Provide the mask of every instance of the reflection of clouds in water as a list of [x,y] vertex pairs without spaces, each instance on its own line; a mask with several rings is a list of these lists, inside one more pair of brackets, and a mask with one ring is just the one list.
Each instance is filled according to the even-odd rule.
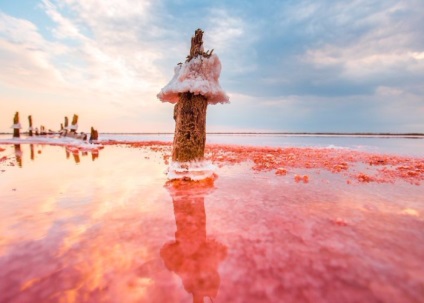
[[[62,148],[48,146],[43,149],[43,156],[23,167],[23,171],[13,177],[14,181],[23,184],[9,199],[7,214],[3,213],[0,222],[1,243],[0,256],[0,301],[15,302],[57,302],[61,300],[68,302],[172,302],[172,296],[178,296],[178,289],[172,286],[172,276],[164,267],[157,254],[163,239],[164,217],[157,202],[168,196],[162,186],[145,186],[157,178],[162,185],[166,177],[155,161],[143,161],[136,168],[131,160],[120,162],[116,160],[137,154],[132,150],[122,150],[117,154],[112,146],[104,158],[100,158],[95,162],[81,161],[78,166],[72,161],[64,161]],[[164,285],[174,292],[164,294],[159,287]],[[0,183],[0,190],[8,185]],[[162,227],[154,230],[153,225]]]
[[[93,162],[80,152],[80,164],[76,166],[70,154],[70,160],[65,160],[63,146],[34,146],[42,154],[35,154],[35,161],[30,161],[29,145],[22,144],[23,167],[5,167],[0,188],[0,301],[11,302],[101,302],[187,302],[218,293],[216,302],[249,302],[253,298],[259,302],[278,302],[335,301],[342,296],[346,302],[392,301],[416,302],[421,286],[419,278],[423,247],[419,232],[422,228],[422,206],[423,187],[410,184],[400,175],[394,175],[392,183],[346,183],[351,171],[359,169],[368,173],[392,167],[397,174],[418,173],[423,161],[333,149],[298,149],[278,150],[216,146],[209,149],[210,155],[219,164],[218,177],[212,184],[200,184],[196,190],[183,182],[166,183],[164,156],[170,153],[169,146],[145,143],[135,146],[107,146],[102,152],[102,156]],[[296,183],[292,176],[308,173],[310,183]],[[9,145],[0,155],[8,154],[9,160],[15,160],[14,145]],[[286,175],[274,175],[282,165],[287,171]]]
[[[159,234],[152,232],[149,226],[161,223],[153,220],[146,220],[147,226],[141,223],[136,216],[126,216],[121,213],[118,217],[114,214],[102,222],[91,222],[83,224],[74,224],[70,222],[55,222],[42,239],[23,241],[9,249],[6,255],[0,258],[0,265],[2,269],[0,273],[0,301],[15,302],[63,302],[166,302],[170,293],[160,295],[156,284],[172,284],[172,276],[166,271],[158,260],[157,251],[159,245],[145,240],[146,236],[152,239],[160,239]],[[151,300],[152,296],[157,299]]]

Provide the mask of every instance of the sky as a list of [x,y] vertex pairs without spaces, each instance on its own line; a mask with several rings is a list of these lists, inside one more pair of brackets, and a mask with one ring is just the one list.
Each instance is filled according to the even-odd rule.
[[56,131],[66,116],[79,115],[79,131],[88,131],[92,125],[101,132],[174,132],[173,105],[159,101],[156,94],[173,78],[175,64],[184,61],[189,52],[191,36],[198,27],[205,31],[203,38],[205,49],[214,49],[222,64],[220,84],[230,98],[230,104],[209,105],[206,130],[213,132],[424,132],[424,0],[279,0],[256,1],[112,0],[0,0],[0,132],[10,132],[14,113],[18,110],[24,130],[28,127],[27,115],[32,115],[35,126],[43,125]]

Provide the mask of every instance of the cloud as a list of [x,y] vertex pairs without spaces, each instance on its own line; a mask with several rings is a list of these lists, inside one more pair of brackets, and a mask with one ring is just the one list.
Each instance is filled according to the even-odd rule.
[[[39,7],[50,22],[32,22],[0,12],[0,89],[23,104],[26,98],[39,106],[47,104],[50,108],[55,101],[67,109],[96,110],[105,128],[108,121],[126,120],[122,125],[143,131],[150,123],[172,132],[171,107],[162,104],[155,96],[171,79],[175,65],[184,60],[189,51],[191,37],[197,27],[205,30],[204,40],[206,49],[214,49],[222,62],[221,87],[231,96],[231,104],[210,109],[210,122],[214,128],[295,130],[354,129],[360,126],[378,129],[403,124],[407,130],[424,128],[423,123],[416,113],[422,113],[424,88],[424,41],[421,37],[424,24],[424,3],[420,0],[400,1],[361,0],[346,2],[304,0],[300,1],[232,2],[95,0],[91,1],[63,0],[42,0]],[[393,108],[403,115],[412,110],[412,121],[396,116]],[[2,94],[1,101],[11,99],[8,95]]]
[[[302,58],[305,62],[320,70],[333,69],[333,79],[350,81],[354,86],[357,82],[366,85],[371,82],[374,88],[383,85],[403,85],[401,79],[408,78],[408,82],[417,76],[423,80],[424,60],[421,55],[424,45],[420,38],[421,34],[416,28],[424,26],[424,22],[421,17],[424,12],[424,7],[418,4],[414,7],[409,2],[387,1],[383,7],[377,6],[374,2],[367,6],[362,0],[349,8],[349,14],[345,14],[346,8],[336,6],[330,10],[335,21],[333,25],[337,35],[332,39],[328,39],[316,46],[308,49],[304,54]],[[345,31],[338,33],[338,28],[348,26],[351,30],[347,39],[341,36]]]
[[[139,113],[139,119],[146,115],[151,116],[160,108],[160,102],[156,100],[156,95],[162,85],[168,80],[156,63],[166,51],[158,46],[162,42],[151,43],[142,34],[147,31],[151,37],[155,35],[149,26],[150,5],[139,2],[135,4],[129,1],[100,1],[93,3],[74,1],[55,1],[43,0],[39,6],[54,23],[49,29],[52,35],[50,40],[40,34],[40,30],[34,23],[7,15],[0,11],[0,63],[2,67],[0,78],[0,90],[14,94],[13,98],[4,96],[0,98],[2,103],[14,100],[15,105],[7,104],[9,116],[18,104],[27,103],[25,109],[34,114],[42,108],[49,112],[58,106],[62,106],[62,111],[78,112],[86,116],[95,109],[99,118],[110,119],[113,112],[117,118]],[[118,124],[124,128],[130,124],[134,126],[137,117],[131,117],[130,121]],[[119,110],[110,102],[118,102],[125,105]],[[145,24],[145,29],[140,29],[141,24]],[[23,93],[16,94],[17,88]],[[26,94],[27,102],[21,94]],[[37,114],[44,117],[44,113]],[[107,127],[106,120],[103,127]]]

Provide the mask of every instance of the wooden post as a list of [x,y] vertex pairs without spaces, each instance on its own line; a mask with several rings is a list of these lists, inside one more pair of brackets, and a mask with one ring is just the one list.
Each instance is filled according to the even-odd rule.
[[[187,162],[195,160],[203,160],[206,138],[206,114],[208,102],[206,97],[202,95],[195,95],[189,92],[185,92],[180,94],[178,101],[174,108],[175,131],[173,145],[172,160],[178,162]],[[199,29],[195,31],[195,35],[193,38],[192,36],[190,53],[187,58],[187,62],[198,56],[210,57],[210,53],[203,53],[203,40],[202,42],[203,31]]]
[[92,126],[91,129],[89,141],[91,144],[94,140],[94,142],[98,140],[98,132],[99,131],[95,130]]
[[187,162],[195,160],[203,160],[206,140],[206,123],[207,99],[201,95],[195,95],[189,92],[181,94],[179,102],[175,105],[174,112],[174,117],[176,124],[173,145],[172,160],[179,162]]
[[20,113],[16,112],[13,121],[13,137],[15,138],[19,138],[20,136],[20,131],[19,118],[19,114]]
[[62,134],[64,136],[66,136],[68,132],[68,125],[69,121],[68,123],[68,118],[66,115],[64,118],[64,126]]
[[32,116],[30,115],[28,116],[29,124],[29,136],[33,136],[32,123]]
[[199,180],[208,178],[213,176],[213,165],[208,161],[204,161],[204,155],[206,139],[206,117],[208,104],[226,103],[230,100],[221,87],[218,80],[221,69],[221,64],[219,58],[211,51],[204,52],[203,41],[203,30],[197,29],[191,40],[190,52],[185,63],[178,63],[174,70],[175,74],[171,81],[163,88],[157,96],[162,102],[168,102],[175,104],[174,111],[175,129],[172,154],[172,162],[168,170],[168,179],[184,179]]
[[71,124],[71,129],[70,131],[75,134],[77,130],[78,126],[77,123],[78,125],[78,115],[74,114],[73,117]]

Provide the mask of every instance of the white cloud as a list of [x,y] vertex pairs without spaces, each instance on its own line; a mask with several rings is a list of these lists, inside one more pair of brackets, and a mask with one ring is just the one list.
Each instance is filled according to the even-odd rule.
[[[66,1],[67,6],[63,3],[57,4],[51,1],[43,0],[43,7],[46,13],[57,25],[51,30],[57,40],[50,42],[40,35],[36,26],[28,21],[15,18],[1,13],[0,17],[1,31],[1,51],[6,54],[0,60],[5,60],[2,65],[5,69],[10,65],[10,72],[4,77],[4,81],[26,86],[27,79],[17,66],[21,66],[22,71],[31,76],[39,75],[43,72],[44,77],[37,77],[38,84],[42,86],[42,79],[46,77],[45,73],[51,73],[43,85],[50,86],[52,82],[52,77],[68,87],[82,91],[88,90],[104,93],[149,92],[158,90],[166,80],[155,63],[161,56],[161,52],[153,45],[147,45],[146,41],[138,37],[137,29],[130,23],[126,28],[125,20],[121,21],[125,31],[110,26],[110,18],[134,17],[143,20],[148,14],[148,3],[138,2],[134,4],[130,1]],[[73,13],[69,13],[69,7],[73,9]],[[89,30],[85,33],[84,28]]]
[[[231,105],[211,107],[208,121],[218,130],[223,125],[229,129],[257,128],[288,129],[303,129],[303,124],[316,120],[314,127],[327,121],[333,112],[339,117],[352,111],[359,112],[352,125],[361,120],[371,105],[376,116],[388,116],[398,125],[394,112],[385,113],[377,110],[376,102],[381,106],[394,105],[400,98],[409,111],[415,106],[422,109],[422,86],[420,81],[424,74],[424,54],[420,16],[424,14],[422,0],[398,1],[394,0],[374,1],[363,0],[344,2],[303,0],[295,2],[274,2],[273,6],[257,3],[235,7],[233,3],[201,3],[189,8],[184,1],[170,6],[164,1],[96,0],[86,1],[72,0],[42,0],[41,9],[54,24],[48,28],[41,28],[45,23],[34,23],[0,13],[0,95],[1,109],[7,101],[7,117],[12,117],[18,106],[47,119],[46,111],[53,115],[72,114],[75,109],[82,116],[81,126],[88,119],[101,121],[101,130],[112,124],[119,124],[120,130],[173,130],[172,107],[157,101],[156,94],[172,77],[174,65],[183,60],[189,50],[190,38],[198,26],[205,30],[204,40],[206,50],[214,48],[222,63],[221,86],[231,97]],[[41,35],[48,29],[52,35]],[[348,98],[336,100],[341,95]]]
[[[411,12],[411,8],[407,2],[397,3],[395,2],[384,9],[373,11],[360,16],[355,22],[356,26],[367,28],[362,34],[357,33],[351,40],[333,41],[329,40],[328,42],[321,46],[307,50],[303,57],[304,61],[310,63],[319,68],[336,67],[341,67],[341,76],[350,79],[372,78],[384,74],[389,75],[396,71],[398,73],[412,71],[424,71],[423,51],[419,47],[423,47],[416,43],[421,39],[421,32],[416,30],[416,24],[413,19],[416,14],[413,14],[411,22],[407,22],[403,19],[400,21],[396,19],[396,14],[400,14],[407,11]],[[345,16],[344,11],[332,12],[337,16]],[[355,10],[360,10],[363,8],[356,6]],[[422,6],[417,6],[416,9],[420,10]],[[354,10],[350,16],[355,16]]]
[[[0,12],[0,63],[2,71],[0,75],[0,90],[8,93],[0,96],[1,104],[8,103],[6,115],[10,115],[25,103],[24,109],[37,116],[45,118],[45,112],[53,113],[55,109],[58,116],[63,111],[72,113],[76,111],[87,118],[94,111],[98,114],[94,119],[103,119],[102,126],[107,127],[107,120],[129,116],[128,121],[117,126],[117,130],[130,129],[134,129],[137,119],[144,120],[154,115],[161,108],[161,102],[156,99],[156,95],[162,86],[169,80],[161,71],[155,61],[160,58],[165,50],[160,49],[157,42],[152,44],[141,36],[137,24],[145,24],[149,18],[149,6],[118,1],[100,1],[93,3],[70,1],[64,2],[44,0],[41,7],[56,25],[51,28],[53,39],[49,40],[41,35],[36,25],[28,21],[12,17]],[[111,19],[120,18],[118,27],[111,26]],[[118,108],[111,103],[116,102],[125,105]],[[139,123],[144,127],[149,127],[144,123]],[[58,118],[52,115],[51,120]],[[127,20],[125,16],[134,18]]]
[[62,79],[61,73],[55,68],[51,61],[53,55],[60,55],[66,52],[66,47],[59,44],[46,41],[39,33],[36,26],[29,21],[15,18],[0,12],[0,64],[2,71],[0,74],[0,81],[12,86],[19,87],[29,87],[32,89],[39,90],[45,87],[53,88],[55,83],[61,85]]

